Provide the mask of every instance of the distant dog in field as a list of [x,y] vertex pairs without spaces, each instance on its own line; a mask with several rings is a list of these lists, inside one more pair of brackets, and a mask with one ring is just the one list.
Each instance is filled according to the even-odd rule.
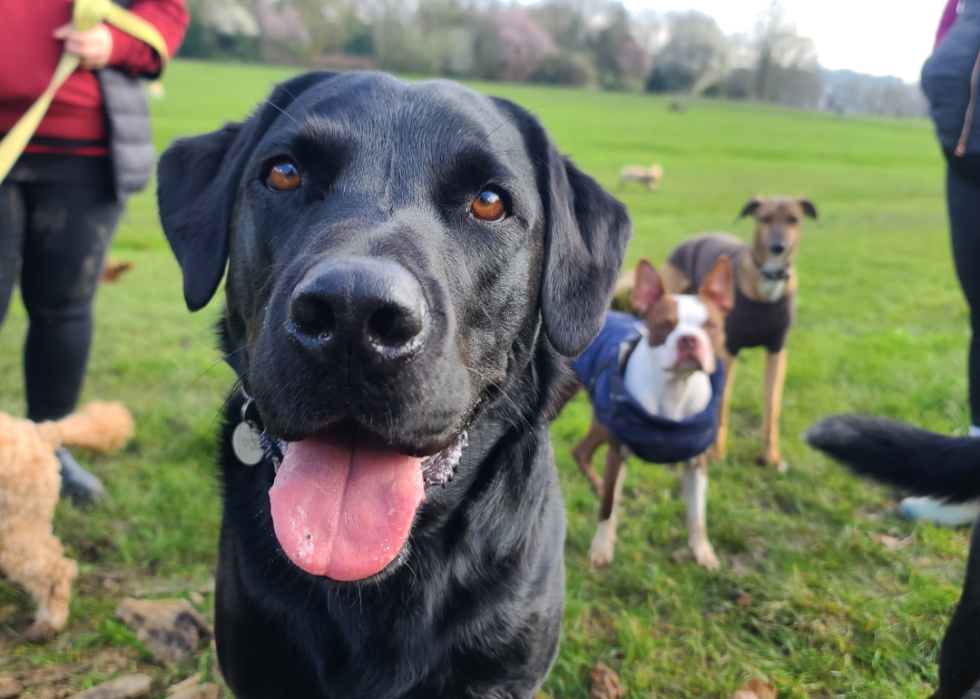
[[116,283],[122,274],[135,268],[135,263],[131,261],[121,261],[113,259],[108,259],[105,264],[103,271],[102,279],[103,283]]
[[659,183],[662,179],[664,175],[663,169],[659,164],[655,164],[647,168],[636,166],[627,166],[622,169],[619,184],[623,186],[632,181],[640,182],[646,185],[649,190],[654,191],[658,190]]
[[757,196],[745,204],[738,218],[752,216],[756,220],[752,244],[726,234],[702,234],[686,240],[672,252],[663,268],[664,283],[671,293],[691,293],[698,288],[719,257],[726,256],[732,261],[735,277],[735,306],[726,318],[725,388],[721,403],[721,416],[716,443],[709,455],[724,458],[730,399],[735,375],[737,354],[744,348],[764,347],[767,353],[765,371],[765,399],[763,415],[763,449],[759,461],[765,465],[786,469],[779,450],[779,420],[782,392],[786,368],[786,343],[794,318],[797,278],[794,263],[797,255],[804,217],[817,218],[816,208],[809,200],[802,198],[766,198]]
[[[804,438],[809,444],[861,474],[885,483],[896,485],[919,495],[945,498],[951,502],[963,502],[980,497],[980,439],[939,435],[898,422],[858,415],[839,415],[826,418],[805,433]],[[960,601],[947,629],[941,648],[939,663],[939,688],[932,699],[980,699],[980,519],[973,529],[966,575]]]
[[[724,318],[734,305],[733,275],[729,259],[721,256],[699,286],[696,295],[675,295],[668,292],[654,266],[644,259],[638,263],[630,302],[641,320],[619,313],[610,313],[598,338],[575,362],[576,373],[589,392],[594,412],[588,433],[571,453],[601,497],[599,521],[589,554],[593,566],[607,566],[613,558],[617,520],[617,509],[625,476],[625,461],[630,452],[650,463],[673,463],[684,461],[683,490],[687,511],[689,545],[699,565],[713,571],[721,567],[706,533],[707,463],[704,452],[711,444],[718,422],[718,396],[724,384],[720,374],[716,374],[717,356],[724,347]],[[603,482],[599,481],[591,460],[601,444],[608,444]]]

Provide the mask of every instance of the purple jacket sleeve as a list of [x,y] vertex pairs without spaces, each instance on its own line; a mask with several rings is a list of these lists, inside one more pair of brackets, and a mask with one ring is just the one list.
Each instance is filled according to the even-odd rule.
[[948,0],[940,21],[937,33],[934,47],[938,46],[956,20],[958,7],[960,0]]

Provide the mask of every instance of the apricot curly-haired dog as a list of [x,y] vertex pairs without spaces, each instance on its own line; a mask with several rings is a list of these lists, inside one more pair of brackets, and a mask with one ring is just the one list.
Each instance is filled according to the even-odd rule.
[[60,489],[60,464],[54,453],[59,446],[74,446],[95,451],[107,450],[123,444],[133,434],[133,421],[123,404],[95,402],[59,421],[39,424],[0,413],[0,570],[10,581],[21,584],[39,604],[33,625],[24,634],[32,642],[46,640],[62,629],[67,620],[71,585],[78,572],[75,562],[65,558],[61,543],[52,531],[52,520]]

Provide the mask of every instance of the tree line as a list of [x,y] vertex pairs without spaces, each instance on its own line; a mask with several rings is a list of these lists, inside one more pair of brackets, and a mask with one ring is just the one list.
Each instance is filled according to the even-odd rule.
[[829,108],[841,112],[869,112],[906,116],[923,114],[924,104],[916,86],[851,74],[831,74],[821,69],[814,42],[800,34],[777,0],[762,8],[752,32],[727,37],[712,17],[694,11],[662,14],[650,10],[632,14],[621,3],[610,0],[542,0],[530,5],[506,4],[497,0],[188,0],[193,21],[180,54],[198,58],[229,58],[284,63],[300,63],[328,68],[378,68],[403,74],[540,83],[614,90],[680,94],[682,105],[704,94],[808,108]]

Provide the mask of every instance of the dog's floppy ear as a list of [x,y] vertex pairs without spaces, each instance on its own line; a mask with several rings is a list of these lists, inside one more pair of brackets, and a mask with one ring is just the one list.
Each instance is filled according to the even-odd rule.
[[540,183],[546,210],[545,258],[541,292],[541,307],[544,330],[555,350],[568,357],[577,356],[590,344],[603,325],[632,230],[626,207],[603,190],[594,180],[583,173],[549,142],[547,148],[547,182]]
[[763,202],[763,198],[761,195],[757,195],[748,201],[743,207],[736,220],[755,214],[759,207]]
[[632,230],[626,207],[607,193],[595,182],[549,144],[549,205],[543,283],[541,293],[544,329],[553,346],[564,356],[577,356],[589,345],[602,327]]
[[641,315],[647,312],[666,292],[661,278],[651,263],[645,259],[641,259],[637,266],[634,286],[631,293],[630,300],[632,307]]
[[813,203],[807,199],[802,197],[797,199],[797,203],[801,206],[805,215],[815,220],[818,219],[817,209]]
[[158,164],[158,208],[164,232],[182,270],[185,301],[191,312],[203,308],[213,296],[221,282],[229,253],[231,220],[244,168],[253,149],[265,132],[297,96],[313,85],[331,77],[334,73],[308,73],[278,86],[262,107],[245,123],[231,123],[215,132],[178,140],[163,153]]
[[545,244],[540,300],[544,332],[555,349],[565,357],[577,356],[588,346],[602,328],[632,231],[631,223],[625,206],[607,193],[591,178],[583,173],[553,145],[541,124],[523,108],[503,98],[491,98],[521,133],[525,147],[536,169],[538,191],[544,208]]
[[203,308],[213,296],[222,278],[229,249],[229,221],[237,190],[242,167],[235,167],[243,149],[234,146],[245,129],[245,124],[230,123],[221,130],[199,136],[178,140],[163,153],[158,164],[158,208],[164,232],[182,270],[185,302],[192,312]]

